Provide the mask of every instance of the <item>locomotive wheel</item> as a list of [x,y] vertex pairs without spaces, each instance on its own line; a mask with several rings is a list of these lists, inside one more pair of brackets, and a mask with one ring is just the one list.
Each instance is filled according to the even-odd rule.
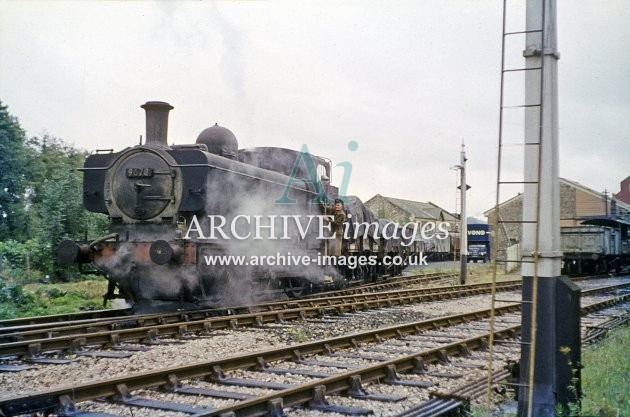
[[360,266],[358,266],[353,272],[354,276],[353,277],[354,280],[361,281],[365,280],[367,273],[366,269],[364,267]]
[[367,265],[365,266],[361,266],[360,268],[361,280],[365,282],[374,282],[378,281],[379,276],[375,266],[371,266]]
[[307,291],[308,287],[308,283],[306,280],[298,278],[291,278],[287,280],[287,286],[285,289],[286,294],[291,298],[295,298],[304,295]]

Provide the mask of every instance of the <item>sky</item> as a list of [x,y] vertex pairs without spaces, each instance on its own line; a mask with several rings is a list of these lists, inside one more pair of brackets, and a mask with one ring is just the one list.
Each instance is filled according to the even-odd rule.
[[[144,111],[138,106],[149,100],[167,101],[175,107],[169,118],[169,143],[192,144],[203,129],[217,123],[234,131],[240,147],[273,146],[301,149],[305,144],[313,154],[352,164],[349,192],[365,201],[376,194],[418,201],[431,201],[450,211],[458,212],[457,169],[462,141],[467,151],[468,214],[479,218],[495,203],[500,81],[502,0],[346,1],[65,1],[0,1],[0,99],[30,136],[50,134],[85,150],[120,149],[137,144],[145,129]],[[599,191],[619,192],[619,182],[630,174],[630,2],[624,0],[599,2],[575,0],[558,4],[560,175]],[[511,30],[523,29],[524,11],[523,1],[513,0],[507,15]],[[509,63],[518,64],[525,42],[514,36],[505,46]],[[506,120],[510,136],[522,133],[522,117],[513,115]],[[524,87],[518,78],[509,80],[505,90],[517,97]],[[339,186],[344,173],[342,166],[333,169],[332,183]],[[359,145],[354,151],[347,145],[353,140]],[[517,163],[503,167],[518,172]]]

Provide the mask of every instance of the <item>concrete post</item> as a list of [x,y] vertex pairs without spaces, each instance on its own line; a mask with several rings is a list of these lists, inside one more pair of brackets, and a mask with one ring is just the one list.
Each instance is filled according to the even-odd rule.
[[[563,403],[563,393],[568,387],[559,386],[566,378],[566,364],[558,363],[563,359],[556,354],[561,349],[558,328],[579,328],[579,317],[563,315],[563,308],[574,308],[558,302],[561,265],[560,226],[560,198],[558,174],[558,124],[557,71],[556,10],[555,0],[528,0],[526,24],[526,48],[524,52],[526,72],[525,115],[525,144],[525,161],[523,210],[522,265],[523,284],[522,337],[523,345],[521,353],[520,383],[524,385],[519,391],[518,417],[554,417],[557,405]],[[531,143],[541,142],[539,146]],[[539,31],[542,27],[544,36]]]

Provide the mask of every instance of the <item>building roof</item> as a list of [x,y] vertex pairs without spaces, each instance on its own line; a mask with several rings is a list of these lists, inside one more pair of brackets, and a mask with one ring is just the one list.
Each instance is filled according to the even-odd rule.
[[603,198],[603,194],[600,192],[593,190],[593,189],[581,184],[581,183],[563,178],[559,178],[560,182],[561,183],[565,182],[564,183],[574,188],[580,189],[582,191],[588,194],[590,194],[598,198]]
[[[499,208],[518,200],[522,198],[522,193],[518,193],[518,194],[499,204]],[[493,206],[493,207],[483,212],[483,215],[487,217],[495,210],[495,206]]]
[[[598,198],[602,198],[605,196],[601,193],[581,184],[581,183],[564,178],[560,177],[559,182],[569,186],[573,188],[579,189],[584,192],[592,195]],[[522,198],[522,193],[520,193],[515,196],[499,204],[499,207],[502,207],[507,204],[512,202],[516,199]],[[617,206],[625,210],[630,211],[630,204],[627,204],[620,200],[615,199]],[[486,218],[495,208],[494,206],[483,213]]]
[[405,212],[417,218],[458,221],[458,219],[446,210],[431,202],[420,202],[383,196],[377,194],[366,202],[367,205],[375,198],[380,197],[386,200],[392,204],[398,207]]

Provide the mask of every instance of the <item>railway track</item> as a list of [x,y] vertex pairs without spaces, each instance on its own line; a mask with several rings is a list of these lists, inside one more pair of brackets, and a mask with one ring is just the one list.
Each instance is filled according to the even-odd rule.
[[[0,335],[11,332],[58,327],[79,324],[84,324],[129,318],[130,316],[137,317],[141,315],[133,315],[131,309],[112,309],[110,310],[99,310],[43,316],[37,316],[3,320],[0,320]],[[434,282],[438,282],[454,278],[454,274],[432,273],[418,275],[395,277],[383,282],[372,283],[353,286],[338,290],[306,295],[298,299],[306,299],[353,295],[390,290],[404,286],[424,284]],[[252,308],[260,310],[266,305],[276,304],[272,301],[252,306],[236,306],[225,308],[195,310],[189,312],[198,315],[212,316],[223,315],[241,312],[250,312]],[[277,301],[277,303],[290,302],[291,300]],[[149,313],[141,316],[151,316]]]
[[[86,344],[102,344],[156,337],[160,335],[175,336],[194,331],[203,331],[207,333],[213,330],[256,325],[272,322],[282,322],[290,320],[321,317],[328,314],[339,314],[345,312],[400,305],[425,301],[441,300],[487,293],[491,290],[490,284],[477,284],[468,286],[421,288],[383,292],[365,293],[322,298],[269,303],[236,310],[231,309],[216,317],[211,317],[217,312],[197,311],[158,314],[129,317],[122,319],[81,322],[63,326],[45,327],[7,332],[0,334],[0,356],[22,355],[31,355],[24,349],[18,351],[17,347],[39,342],[43,345],[50,346],[50,350],[67,349],[75,349],[80,341],[72,341],[72,336],[84,338]],[[520,281],[512,281],[499,284],[498,288],[501,292],[520,289]],[[64,338],[75,345],[54,343]],[[111,335],[114,339],[104,340],[103,336]]]
[[[233,306],[228,308],[206,309],[195,310],[184,312],[173,312],[173,316],[183,317],[187,320],[198,319],[205,317],[238,314],[273,309],[274,307],[300,300],[317,299],[378,292],[408,286],[436,283],[452,280],[456,275],[448,273],[433,273],[398,277],[391,278],[384,282],[372,283],[353,286],[339,290],[307,295],[295,299],[244,306]],[[39,316],[0,320],[0,344],[3,339],[3,335],[33,330],[39,330],[43,333],[54,332],[53,328],[60,327],[78,326],[93,327],[91,324],[97,325],[106,323],[163,316],[167,319],[165,314],[153,314],[133,315],[131,309],[112,309],[110,310],[99,310],[43,316]],[[579,281],[601,278],[606,276],[587,276],[573,279]]]
[[[285,347],[104,380],[27,393],[0,400],[0,408],[5,416],[55,410],[63,415],[76,411],[76,403],[107,398],[108,403],[91,402],[81,406],[87,410],[119,414],[129,406],[182,412],[198,416],[231,416],[284,415],[284,408],[299,406],[309,409],[365,414],[392,402],[402,403],[405,410],[424,410],[422,415],[435,415],[447,408],[459,406],[479,390],[479,377],[474,377],[463,392],[461,387],[444,392],[445,381],[463,379],[474,370],[483,372],[485,357],[480,352],[487,346],[489,309],[469,313],[393,326]],[[499,321],[495,339],[508,341],[518,336],[520,330],[519,303],[497,308]],[[629,293],[583,307],[583,315],[630,299]],[[495,352],[508,360],[515,345],[508,344],[495,348]],[[498,380],[507,376],[504,371],[494,375]],[[419,398],[426,400],[420,405],[411,405]],[[403,378],[402,372],[412,372]],[[436,397],[430,400],[429,392]]]
[[[220,379],[225,385],[235,381],[227,380],[226,373],[237,370],[263,367],[269,369],[266,365],[272,362],[297,359],[304,362],[303,358],[328,353],[338,360],[340,358],[338,350],[352,349],[363,344],[415,334],[421,330],[431,331],[461,323],[474,321],[484,317],[489,317],[489,310],[476,312],[423,321],[323,340],[236,356],[230,358],[193,364],[189,366],[172,368],[125,377],[96,382],[80,386],[73,386],[24,396],[0,402],[0,407],[6,415],[15,415],[20,413],[40,411],[47,407],[56,405],[55,400],[64,401],[62,397],[70,395],[77,402],[120,394],[119,387],[124,384],[127,391],[165,385],[169,381],[174,382],[173,375],[180,381],[195,378],[206,378],[216,382]],[[503,306],[499,311],[503,313],[519,311],[519,305]],[[281,388],[279,384],[256,384],[268,389]],[[292,401],[287,399],[284,404],[291,405]],[[175,384],[181,393],[183,387]],[[28,407],[23,406],[28,402]]]
[[[391,290],[405,286],[419,285],[442,282],[451,280],[457,276],[449,273],[432,273],[418,275],[395,277],[382,282],[357,285],[338,290],[305,295],[296,299],[264,303],[251,306],[233,306],[228,308],[204,309],[183,312],[175,312],[174,315],[190,314],[197,318],[244,313],[269,309],[274,305],[300,300],[353,295]],[[154,316],[159,316],[160,314],[133,315],[131,309],[111,309],[109,310],[98,310],[52,315],[27,317],[12,319],[0,320],[0,341],[3,334],[32,330],[51,330],[56,327],[66,327],[76,325],[87,325],[94,323],[131,319]],[[575,277],[574,281],[581,281],[605,278],[609,275]]]
[[[398,306],[425,301],[442,300],[488,293],[491,289],[489,284],[474,285],[448,288],[440,287],[425,289],[402,290],[296,301],[266,305],[260,311],[216,317],[204,317],[203,313],[198,316],[182,313],[148,316],[117,321],[109,321],[46,329],[31,330],[5,334],[0,337],[0,358],[14,359],[19,358],[27,362],[57,364],[66,363],[77,360],[64,355],[122,358],[131,356],[133,351],[147,349],[136,343],[148,345],[160,343],[162,338],[189,338],[195,335],[207,336],[218,330],[233,329],[255,326],[260,327],[270,323],[283,323],[294,320],[319,319],[326,316],[386,307]],[[599,293],[629,287],[630,283],[622,283],[583,291],[583,295]],[[513,291],[520,288],[520,281],[499,283],[498,291]],[[0,371],[23,370],[24,367],[1,363]]]

